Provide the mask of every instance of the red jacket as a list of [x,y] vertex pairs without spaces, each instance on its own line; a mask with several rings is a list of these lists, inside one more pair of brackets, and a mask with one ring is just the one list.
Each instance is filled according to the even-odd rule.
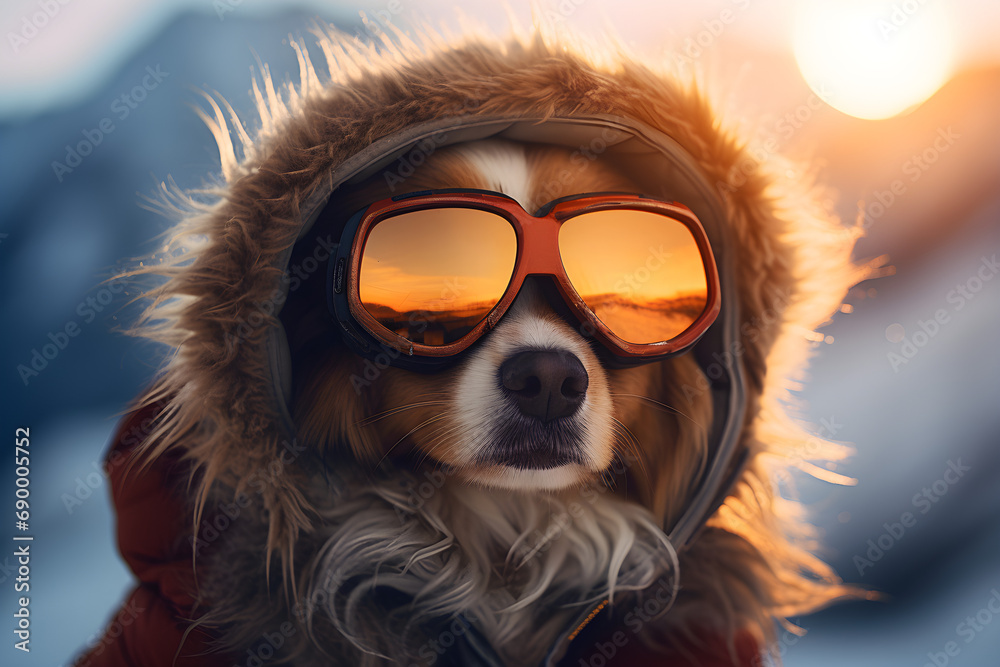
[[[211,651],[212,635],[201,629],[188,630],[195,615],[195,579],[192,560],[191,517],[178,490],[186,479],[186,466],[167,455],[146,468],[129,468],[128,459],[139,440],[133,434],[147,432],[158,411],[154,405],[127,415],[115,435],[105,463],[117,516],[118,550],[139,581],[110,622],[101,640],[78,659],[74,667],[229,667],[243,662],[240,658]],[[723,641],[705,641],[706,647],[685,656],[654,654],[639,641],[632,641],[629,631],[596,623],[580,632],[559,664],[563,667],[760,667],[759,651],[753,639],[744,633],[736,642],[738,661],[733,663]]]
[[209,654],[209,634],[195,629],[185,636],[194,607],[196,586],[192,562],[191,517],[184,500],[177,494],[178,482],[186,477],[185,467],[170,456],[160,458],[148,468],[129,468],[129,458],[139,441],[133,434],[145,432],[158,411],[157,406],[149,406],[127,416],[119,426],[104,464],[109,481],[117,517],[118,546],[123,558],[139,581],[109,623],[101,640],[76,661],[75,667],[209,667],[233,664],[218,654]]

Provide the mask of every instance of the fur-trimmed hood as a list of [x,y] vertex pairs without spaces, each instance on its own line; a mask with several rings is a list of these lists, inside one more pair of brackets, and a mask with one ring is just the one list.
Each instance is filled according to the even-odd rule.
[[[748,390],[739,438],[749,453],[745,470],[708,525],[741,536],[759,555],[759,572],[745,574],[745,586],[766,588],[762,580],[787,582],[787,592],[761,594],[769,616],[788,617],[848,592],[824,566],[785,534],[781,519],[795,517],[796,508],[773,494],[774,475],[792,465],[835,481],[837,476],[809,462],[842,458],[843,448],[809,435],[784,412],[798,374],[818,336],[812,332],[834,313],[850,286],[867,275],[849,257],[858,231],[841,226],[815,189],[777,155],[759,163],[748,149],[751,140],[726,127],[694,82],[634,61],[618,47],[587,46],[543,30],[507,42],[484,37],[449,39],[427,36],[417,44],[400,34],[368,47],[328,29],[316,29],[317,49],[293,41],[300,68],[299,82],[276,88],[266,68],[252,83],[259,118],[247,126],[226,102],[206,95],[209,112],[203,114],[220,150],[220,181],[191,194],[163,186],[162,201],[181,217],[163,253],[134,273],[163,277],[147,294],[152,301],[135,333],[168,345],[171,352],[153,388],[139,400],[144,406],[161,400],[167,403],[144,451],[147,461],[171,451],[192,462],[194,526],[199,524],[206,502],[251,491],[254,478],[300,447],[288,411],[289,387],[281,369],[286,353],[277,315],[296,278],[288,265],[294,246],[328,199],[337,173],[362,171],[358,156],[419,124],[440,123],[439,138],[453,121],[598,118],[623,118],[667,136],[690,156],[728,225],[735,282],[750,285],[734,308],[742,327],[733,347],[719,352],[740,365]],[[320,521],[303,466],[287,465],[276,482],[260,486],[269,576],[284,577],[293,590],[297,541]],[[387,179],[401,176],[407,155],[383,170]],[[270,572],[272,557],[281,573]],[[319,53],[325,66],[313,66]]]

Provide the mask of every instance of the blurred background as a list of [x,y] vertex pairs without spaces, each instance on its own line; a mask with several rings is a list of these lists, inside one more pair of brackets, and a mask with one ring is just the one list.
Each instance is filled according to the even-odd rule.
[[[836,192],[836,206],[846,221],[861,215],[868,235],[858,245],[859,259],[887,255],[896,272],[853,289],[843,312],[826,328],[804,389],[801,416],[822,435],[854,444],[858,453],[837,471],[859,479],[858,485],[837,487],[802,476],[797,485],[823,534],[824,555],[845,579],[886,592],[886,601],[847,604],[798,620],[807,635],[781,634],[778,650],[789,667],[952,665],[990,667],[1000,659],[1000,446],[1000,95],[1000,4],[987,0],[922,0],[817,2],[714,0],[699,3],[584,0],[538,3],[538,13],[594,37],[609,29],[641,55],[702,72],[726,117],[741,119],[760,139],[759,163],[776,151],[807,159]],[[168,222],[140,204],[168,176],[184,187],[196,187],[219,168],[211,135],[192,111],[200,89],[218,91],[242,113],[250,113],[250,69],[260,58],[280,81],[298,73],[288,36],[307,38],[311,20],[327,20],[362,39],[390,25],[407,30],[426,22],[462,29],[455,2],[404,0],[345,3],[314,0],[6,0],[0,8],[0,258],[3,364],[0,368],[3,433],[30,426],[32,459],[31,655],[12,648],[15,571],[11,547],[0,550],[0,664],[62,666],[101,632],[131,581],[115,550],[112,516],[100,462],[119,413],[153,374],[161,352],[114,331],[135,315],[120,284],[104,282],[124,263],[151,252]],[[464,8],[469,19],[502,32],[508,22],[503,8]],[[3,503],[13,503],[14,460],[7,454],[2,461]],[[531,8],[512,0],[509,13],[530,24]]]

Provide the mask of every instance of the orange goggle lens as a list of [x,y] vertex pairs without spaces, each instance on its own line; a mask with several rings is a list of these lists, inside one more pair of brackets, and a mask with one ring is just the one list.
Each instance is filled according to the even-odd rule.
[[446,345],[461,339],[483,320],[502,297],[512,277],[517,253],[516,234],[509,221],[495,213],[471,208],[448,207],[408,211],[381,221],[372,227],[364,245],[359,274],[359,295],[363,307],[380,325],[412,342],[430,346]]
[[705,309],[708,301],[708,286],[702,254],[690,230],[682,223],[664,215],[648,211],[621,209],[607,209],[577,215],[564,222],[559,229],[559,250],[567,277],[586,305],[609,330],[627,343],[648,344],[671,340],[692,326]]

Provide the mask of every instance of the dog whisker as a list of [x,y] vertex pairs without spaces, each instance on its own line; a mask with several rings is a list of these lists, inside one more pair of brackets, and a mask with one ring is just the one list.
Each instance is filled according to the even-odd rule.
[[378,469],[396,446],[397,446],[408,437],[420,429],[428,425],[446,418],[448,413],[441,412],[427,419],[420,423],[398,439],[392,446],[387,449],[385,453],[379,461],[374,467],[374,469]]
[[703,431],[707,432],[706,427],[701,423],[679,409],[647,396],[637,394],[625,393],[611,393],[612,398],[632,398],[646,401],[669,412],[676,414],[685,418],[689,421],[697,426]]
[[443,405],[447,405],[447,401],[422,401],[389,409],[369,416],[355,422],[354,426],[368,426],[382,419],[398,414],[407,410],[430,406]]
[[[640,465],[640,473],[645,476],[645,465],[639,457],[633,453],[627,438],[623,442],[623,449],[631,454],[634,459],[639,459]],[[622,462],[622,468],[627,469],[629,465],[622,453],[618,447],[613,447],[611,451],[613,457]],[[614,430],[616,443],[621,442],[620,438],[624,436],[617,424],[612,423],[612,427]],[[628,496],[628,475],[625,475],[625,495]]]
[[[612,417],[612,422],[615,433],[624,437],[621,442],[625,450],[639,463],[640,472],[644,477],[648,477],[648,472],[645,466],[645,463],[640,442],[628,426],[616,418]],[[626,468],[628,467],[628,462],[622,461]],[[614,455],[619,456],[619,452],[616,451]]]
[[445,439],[454,433],[460,431],[462,427],[461,425],[453,425],[434,435],[430,442],[426,445],[425,450],[416,465],[421,465],[428,459],[434,461],[436,465],[440,466],[444,465],[434,455],[437,449],[447,445]]
[[600,474],[600,478],[605,487],[609,489],[615,489],[615,484],[614,479],[609,470],[605,469]]

